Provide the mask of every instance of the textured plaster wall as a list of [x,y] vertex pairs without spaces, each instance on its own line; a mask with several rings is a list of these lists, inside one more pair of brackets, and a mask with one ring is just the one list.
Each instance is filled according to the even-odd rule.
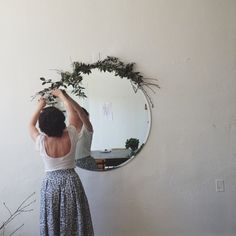
[[[56,78],[56,72],[49,69],[69,69],[71,61],[77,60],[90,62],[100,52],[102,57],[109,55],[120,57],[124,61],[137,63],[137,70],[149,77],[158,78],[161,90],[152,96],[155,107],[152,111],[153,124],[148,143],[138,157],[123,168],[111,172],[99,173],[78,170],[84,185],[90,204],[96,236],[232,236],[236,234],[236,173],[236,148],[236,109],[235,105],[236,71],[236,27],[236,2],[232,0],[119,0],[84,1],[80,0],[18,0],[0,0],[0,56],[1,114],[0,119],[1,129],[0,202],[6,201],[13,210],[30,192],[36,191],[37,202],[34,206],[34,211],[17,218],[7,228],[8,233],[24,222],[24,226],[16,235],[29,236],[38,235],[39,197],[40,182],[43,174],[43,165],[27,133],[27,123],[35,107],[35,102],[30,102],[30,96],[41,87],[38,77],[45,76]],[[219,178],[225,180],[225,192],[216,194],[214,181]],[[3,221],[9,213],[0,204],[0,220]]]

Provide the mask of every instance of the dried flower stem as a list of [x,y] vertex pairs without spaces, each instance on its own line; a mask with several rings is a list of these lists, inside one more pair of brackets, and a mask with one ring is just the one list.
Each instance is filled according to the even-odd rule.
[[[33,211],[33,209],[28,209],[28,207],[32,205],[32,204],[36,202],[36,200],[30,201],[29,203],[27,202],[34,194],[35,196],[35,192],[34,192],[31,194],[24,200],[22,202],[13,213],[7,206],[5,202],[3,204],[5,208],[6,208],[9,213],[10,216],[9,217],[6,221],[4,221],[0,227],[0,231],[4,229],[14,218],[23,213]],[[13,235],[16,232],[21,228],[22,228],[24,224],[23,224],[20,226],[12,232],[9,236]]]

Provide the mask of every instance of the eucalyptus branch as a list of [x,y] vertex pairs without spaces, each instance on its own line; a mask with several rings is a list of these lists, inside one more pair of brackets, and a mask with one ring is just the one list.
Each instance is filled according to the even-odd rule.
[[92,73],[92,69],[97,69],[102,72],[114,72],[115,76],[119,76],[121,78],[126,78],[130,81],[135,93],[139,89],[141,89],[152,105],[153,108],[153,104],[150,97],[145,89],[146,86],[154,92],[154,88],[161,88],[158,84],[152,81],[157,79],[146,78],[139,72],[134,70],[135,63],[130,63],[126,64],[115,57],[108,57],[103,60],[99,60],[94,63],[88,64],[80,62],[72,62],[72,68],[73,68],[72,72],[64,71],[60,70],[56,70],[60,76],[60,80],[54,82],[50,79],[47,80],[43,77],[40,78],[42,85],[49,85],[49,86],[38,92],[31,98],[34,99],[39,95],[44,96],[48,99],[48,103],[55,102],[55,98],[50,94],[52,89],[56,88],[60,88],[67,89],[68,87],[72,87],[72,92],[77,96],[85,98],[87,97],[84,91],[84,87],[80,86],[83,79],[83,75]]
[[[9,214],[10,215],[6,221],[4,221],[0,227],[0,230],[4,230],[5,227],[15,218],[19,215],[23,213],[33,211],[33,209],[28,209],[28,207],[32,205],[32,204],[36,202],[36,200],[31,201],[28,203],[27,201],[35,195],[35,191],[26,198],[26,200],[25,198],[13,213],[6,204],[5,201],[3,204],[4,206],[7,210]],[[19,227],[12,233],[9,235],[12,235],[22,227],[23,227],[23,224]]]

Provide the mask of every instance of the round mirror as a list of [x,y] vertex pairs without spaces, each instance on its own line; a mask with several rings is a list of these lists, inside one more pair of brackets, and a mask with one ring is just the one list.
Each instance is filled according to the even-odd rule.
[[[123,63],[117,57],[109,57],[91,64],[79,62],[73,62],[73,72],[63,71],[59,71],[61,78],[59,81],[54,82],[50,79],[40,78],[42,85],[49,85],[31,97],[34,99],[37,95],[46,96],[49,104],[53,104],[62,109],[60,102],[55,100],[50,93],[53,88],[65,88],[71,97],[87,110],[94,132],[90,132],[83,126],[80,134],[80,138],[77,144],[77,149],[76,158],[78,167],[90,170],[99,171],[103,171],[115,169],[124,165],[134,158],[142,149],[146,142],[149,134],[151,123],[151,112],[150,103],[153,108],[153,104],[147,90],[154,92],[153,88],[160,88],[154,79],[143,77],[141,73],[133,70],[135,63]],[[71,93],[68,89],[71,88]]]
[[91,156],[94,160],[95,165],[86,165],[86,158],[77,161],[77,166],[81,168],[97,171],[102,171],[111,170],[122,166],[131,160],[140,152],[147,140],[149,134],[151,122],[151,114],[149,104],[145,96],[141,90],[134,91],[130,82],[125,78],[121,78],[113,73],[104,72],[94,69],[91,74],[83,76],[83,80],[81,84],[85,89],[83,90],[88,98],[80,98],[69,92],[72,98],[88,111],[90,120],[93,126],[93,136],[91,148]]

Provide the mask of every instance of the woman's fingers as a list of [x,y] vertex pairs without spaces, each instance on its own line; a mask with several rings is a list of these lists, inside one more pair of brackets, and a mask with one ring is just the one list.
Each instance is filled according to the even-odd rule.
[[56,96],[60,96],[61,92],[62,93],[60,89],[53,89],[51,92],[52,95]]
[[42,108],[46,106],[46,102],[45,98],[41,97],[38,99],[38,105],[41,109]]

